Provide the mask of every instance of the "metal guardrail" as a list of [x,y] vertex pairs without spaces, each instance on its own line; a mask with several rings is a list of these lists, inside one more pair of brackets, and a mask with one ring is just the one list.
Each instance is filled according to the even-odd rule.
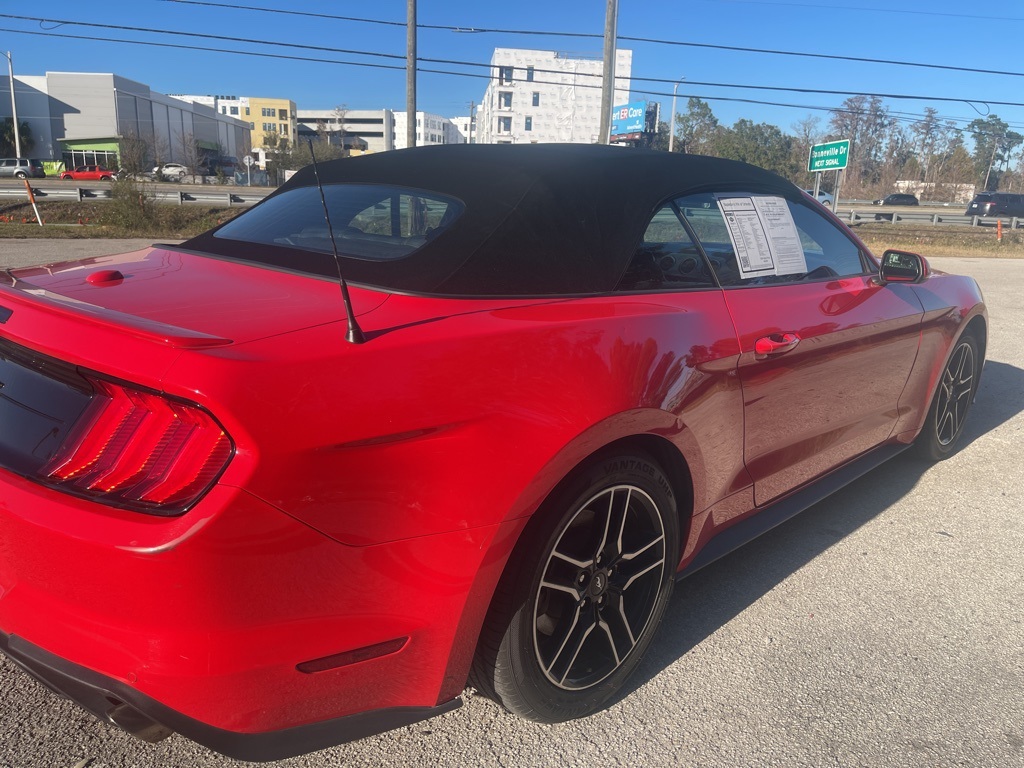
[[873,221],[880,221],[895,224],[899,223],[991,227],[996,227],[998,222],[1002,222],[1004,228],[1013,229],[1024,227],[1024,219],[1017,217],[986,217],[928,211],[917,211],[912,208],[899,210],[891,209],[876,209],[859,210],[854,208],[848,211],[837,211],[837,217],[850,223]]
[[[190,204],[198,204],[216,207],[243,207],[255,204],[270,194],[272,190],[260,188],[238,187],[220,187],[213,189],[208,189],[198,185],[194,188],[185,188],[177,186],[166,188],[154,184],[146,187],[145,194],[159,203],[183,205]],[[111,186],[107,181],[95,186],[40,185],[32,184],[33,193],[38,201],[106,201],[111,199]],[[24,186],[0,186],[0,198],[13,199],[24,199],[26,195]]]
[[[922,210],[911,207],[897,209],[872,206],[858,207],[863,201],[849,200],[836,207],[835,213],[840,219],[849,223],[880,221],[893,223],[996,227],[1000,217],[986,217]],[[217,207],[247,207],[259,202],[271,193],[272,189],[240,186],[208,188],[201,185],[181,185],[147,184],[144,192],[159,203],[183,205],[196,204]],[[37,200],[105,201],[111,199],[111,187],[109,181],[93,186],[73,186],[58,182],[54,184],[31,184]],[[23,185],[19,183],[11,186],[0,185],[0,199],[24,199],[25,193]],[[1024,217],[1002,217],[1004,228],[1012,229],[1024,228]],[[846,210],[844,205],[852,205],[851,209]]]

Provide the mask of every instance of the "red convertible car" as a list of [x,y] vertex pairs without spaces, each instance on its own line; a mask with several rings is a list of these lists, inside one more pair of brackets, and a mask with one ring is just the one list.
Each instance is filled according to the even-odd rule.
[[112,181],[116,176],[116,172],[97,165],[83,165],[68,171],[61,172],[60,177],[63,180],[97,180]]
[[179,246],[161,245],[126,255],[7,271],[0,284],[0,649],[30,674],[97,715],[149,741],[177,732],[233,757],[272,761],[423,719],[457,706],[467,680],[515,713],[544,722],[581,717],[607,705],[651,644],[675,582],[911,446],[935,460],[955,451],[982,369],[988,330],[985,305],[975,281],[934,271],[918,254],[888,250],[879,261],[838,219],[786,180],[751,166],[719,159],[594,146],[459,146],[396,151],[308,167],[252,210]]

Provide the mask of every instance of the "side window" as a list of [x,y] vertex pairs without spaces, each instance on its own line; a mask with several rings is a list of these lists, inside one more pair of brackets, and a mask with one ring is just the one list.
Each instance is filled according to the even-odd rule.
[[618,286],[618,291],[672,290],[714,287],[714,283],[697,248],[688,234],[672,204],[667,204],[656,212],[646,230],[643,238]]
[[334,184],[323,186],[335,238],[333,245],[324,216],[319,190],[315,187],[298,187],[270,198],[258,207],[226,223],[215,232],[214,237],[330,253],[335,243],[341,255],[378,261],[402,258],[419,248],[449,227],[465,208],[459,201],[434,194],[418,193],[384,185]]
[[[782,225],[775,231],[763,229],[753,211],[757,205],[750,204],[747,218],[741,223],[727,222],[716,194],[705,193],[681,198],[675,201],[704,251],[722,287],[787,283],[860,275],[870,271],[856,243],[811,206],[791,200],[783,200],[777,196],[728,194],[738,202],[750,202],[759,197],[768,198],[777,202],[776,211],[781,212]],[[781,257],[791,259],[789,267],[757,273],[752,272],[751,260],[762,255],[770,240],[773,251],[785,248],[788,252]],[[735,237],[743,237],[742,253],[738,255],[734,243]],[[767,264],[782,260],[773,252],[772,257],[764,259]],[[795,232],[795,238],[785,234],[794,232],[788,225],[787,218],[791,218]],[[792,263],[800,264],[795,270]]]
[[380,235],[393,238],[411,238],[424,237],[437,231],[450,207],[447,202],[424,197],[402,194],[389,197],[357,213],[349,222],[345,231],[350,234],[357,232],[367,235]]
[[799,233],[807,265],[807,272],[803,279],[812,279],[816,276],[821,277],[846,277],[867,273],[864,260],[858,246],[830,221],[816,211],[807,206],[790,201],[789,206]]

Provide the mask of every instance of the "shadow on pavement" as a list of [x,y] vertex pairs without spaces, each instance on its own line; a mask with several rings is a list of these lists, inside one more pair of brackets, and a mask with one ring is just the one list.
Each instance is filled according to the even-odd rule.
[[[616,702],[644,685],[795,572],[908,495],[931,465],[918,459],[908,451],[847,486],[836,495],[823,501],[743,547],[678,583],[663,624],[637,673],[627,683]],[[964,448],[1024,411],[1024,370],[1004,363],[988,361],[963,437]]]

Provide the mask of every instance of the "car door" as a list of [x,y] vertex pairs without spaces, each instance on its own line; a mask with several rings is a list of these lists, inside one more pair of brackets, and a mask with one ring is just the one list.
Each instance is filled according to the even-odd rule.
[[693,502],[695,513],[710,509],[751,484],[743,460],[743,395],[735,375],[739,349],[723,293],[684,224],[677,208],[670,202],[655,212],[617,287],[617,300],[636,317],[646,318],[641,324],[650,335],[634,353],[638,360],[647,360],[646,365],[631,363],[638,381],[643,381],[642,405],[671,412],[676,416],[679,432],[674,438],[693,468]]
[[874,264],[843,229],[803,200],[752,194],[697,195],[677,201],[723,287],[740,346],[738,369],[744,400],[744,461],[754,482],[755,502],[761,506],[885,441],[891,435],[898,416],[897,404],[916,357],[923,309],[909,286],[879,285],[874,278]]

